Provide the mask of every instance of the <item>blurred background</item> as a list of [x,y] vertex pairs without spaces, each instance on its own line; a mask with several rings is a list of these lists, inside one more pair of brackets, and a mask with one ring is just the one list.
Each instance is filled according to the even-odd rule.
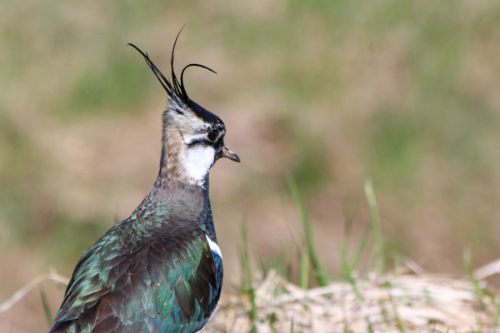
[[[0,303],[50,267],[68,278],[83,251],[115,223],[127,217],[152,187],[157,171],[160,153],[161,117],[167,96],[139,54],[125,44],[131,41],[149,53],[160,69],[168,74],[171,47],[178,31],[187,23],[177,46],[177,69],[196,61],[217,70],[218,76],[202,70],[190,70],[185,77],[190,97],[225,120],[227,128],[226,142],[243,160],[239,165],[221,159],[211,171],[211,195],[220,246],[224,254],[226,293],[239,280],[238,251],[242,221],[247,221],[250,250],[256,257],[274,258],[301,235],[298,217],[286,183],[287,172],[293,173],[300,188],[321,254],[332,274],[339,270],[338,250],[342,240],[347,212],[352,210],[354,244],[370,220],[363,188],[364,178],[372,177],[379,205],[383,232],[396,249],[430,272],[463,274],[462,250],[470,245],[476,267],[500,257],[500,111],[500,3],[487,0],[458,1],[402,0],[349,1],[343,0],[169,1],[117,1],[97,2],[35,0],[27,2],[2,1],[0,10]],[[47,330],[39,290],[45,290],[53,313],[58,309],[65,289],[47,281],[7,312],[0,315],[0,332],[34,332]]]

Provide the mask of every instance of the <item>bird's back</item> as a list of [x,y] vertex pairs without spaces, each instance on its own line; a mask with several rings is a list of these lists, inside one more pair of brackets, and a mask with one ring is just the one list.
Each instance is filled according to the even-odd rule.
[[150,215],[139,218],[130,218],[121,222],[111,229],[83,255],[76,267],[67,289],[63,303],[49,332],[91,332],[95,333],[110,332],[197,332],[205,326],[216,307],[222,284],[222,261],[219,255],[211,250],[208,236],[196,220],[167,220]]

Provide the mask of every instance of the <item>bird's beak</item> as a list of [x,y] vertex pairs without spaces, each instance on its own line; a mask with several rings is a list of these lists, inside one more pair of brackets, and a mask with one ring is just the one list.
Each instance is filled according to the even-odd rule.
[[240,159],[236,153],[235,153],[230,149],[226,146],[223,146],[222,151],[222,152],[221,156],[229,159],[236,162],[240,162]]

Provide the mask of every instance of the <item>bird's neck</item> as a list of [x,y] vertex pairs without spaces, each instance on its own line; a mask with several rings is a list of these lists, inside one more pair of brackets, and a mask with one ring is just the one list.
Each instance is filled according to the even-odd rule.
[[158,177],[165,180],[169,180],[173,182],[177,182],[204,187],[210,169],[214,162],[215,153],[212,147],[206,146],[188,147],[180,133],[174,129],[166,129],[162,141],[162,147],[159,173]]
[[209,184],[208,173],[205,178],[204,186],[195,185],[174,179],[162,176],[161,171],[156,180],[152,189],[132,215],[140,218],[144,213],[153,214],[168,223],[189,223],[196,221],[199,225],[208,235],[213,240],[217,242],[214,226],[209,195]]
[[[185,163],[187,158],[185,153],[187,148],[180,132],[168,127],[165,121],[163,131],[161,156],[159,173],[152,189],[132,215],[140,218],[142,214],[154,214],[161,219],[169,223],[186,223],[183,221],[197,221],[201,227],[214,242],[216,238],[209,196],[209,177],[208,172],[211,167],[207,167],[205,172],[201,174],[192,174],[186,171]],[[195,155],[194,162],[199,160]]]

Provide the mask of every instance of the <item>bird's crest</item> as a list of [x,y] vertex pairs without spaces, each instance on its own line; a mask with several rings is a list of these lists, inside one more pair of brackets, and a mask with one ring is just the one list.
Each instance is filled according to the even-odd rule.
[[181,101],[187,105],[193,104],[187,93],[185,87],[183,77],[186,70],[191,67],[199,67],[207,70],[213,73],[217,74],[214,70],[204,65],[196,63],[192,63],[185,66],[181,72],[180,81],[177,77],[174,67],[175,51],[176,45],[179,37],[184,27],[183,26],[177,35],[172,49],[170,62],[171,66],[171,80],[167,79],[163,74],[152,61],[147,53],[145,53],[135,45],[131,43],[128,44],[138,51],[144,58],[146,62],[161,84],[169,96],[169,97],[174,99],[177,98]]

